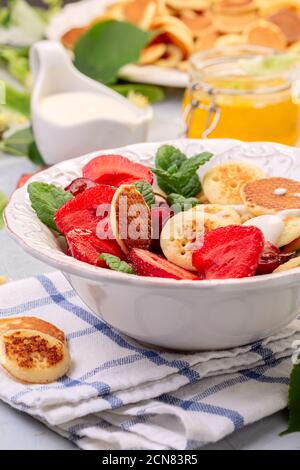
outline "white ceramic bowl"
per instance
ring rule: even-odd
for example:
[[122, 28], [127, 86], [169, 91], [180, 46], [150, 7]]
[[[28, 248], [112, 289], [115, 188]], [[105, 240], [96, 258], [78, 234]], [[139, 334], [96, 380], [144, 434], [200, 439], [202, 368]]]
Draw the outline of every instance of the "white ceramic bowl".
[[[80, 297], [94, 313], [122, 332], [140, 341], [163, 347], [181, 350], [203, 350], [229, 348], [249, 343], [276, 333], [296, 317], [300, 309], [300, 269], [252, 278], [206, 281], [181, 281], [133, 276], [91, 266], [63, 254], [51, 232], [39, 220], [31, 208], [25, 186], [14, 193], [5, 212], [6, 225], [11, 234], [22, 247], [34, 256], [63, 272]], [[215, 156], [200, 174], [216, 163], [232, 160], [245, 160], [263, 168], [267, 174], [285, 176], [300, 179], [300, 150], [280, 145], [267, 143], [243, 143], [232, 140], [193, 140], [180, 140], [172, 142], [190, 156], [205, 149], [213, 152]], [[80, 176], [82, 166], [95, 156], [106, 152], [99, 152], [60, 163], [34, 176], [30, 181], [43, 181], [64, 186], [76, 177]], [[147, 143], [122, 148], [114, 151], [146, 165], [152, 165], [155, 152], [162, 143]]]

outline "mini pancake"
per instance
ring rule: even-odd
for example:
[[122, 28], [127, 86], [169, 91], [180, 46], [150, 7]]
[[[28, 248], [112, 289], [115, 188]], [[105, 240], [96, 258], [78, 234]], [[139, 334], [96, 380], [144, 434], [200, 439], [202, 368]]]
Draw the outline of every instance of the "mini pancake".
[[0, 335], [5, 333], [10, 330], [19, 329], [26, 329], [35, 330], [40, 332], [45, 333], [55, 338], [64, 343], [65, 341], [65, 336], [63, 331], [59, 329], [54, 325], [48, 322], [36, 317], [26, 316], [19, 316], [21, 317], [16, 317], [0, 318]]
[[156, 65], [163, 67], [178, 67], [183, 58], [183, 54], [181, 49], [175, 45], [173, 44], [168, 44], [166, 47], [166, 51], [164, 57], [163, 57], [157, 61], [156, 60]]
[[[249, 211], [255, 215], [259, 215], [270, 214], [289, 209], [300, 209], [300, 197], [296, 196], [300, 193], [300, 182], [288, 178], [276, 177], [270, 177], [251, 182], [250, 182], [243, 187], [241, 194], [244, 202]], [[275, 194], [283, 192], [280, 190], [284, 190], [285, 194]]]
[[270, 47], [276, 49], [283, 50], [287, 45], [287, 40], [285, 36], [279, 27], [275, 24], [265, 20], [260, 20], [255, 23], [250, 25], [246, 31], [246, 35], [247, 41], [250, 45], [258, 45], [266, 47]]
[[123, 252], [128, 254], [131, 248], [149, 249], [152, 239], [151, 216], [150, 210], [143, 197], [137, 190], [134, 185], [122, 184], [116, 191], [112, 200], [110, 217], [111, 227], [116, 240]]
[[155, 63], [158, 60], [166, 53], [167, 49], [167, 45], [163, 43], [159, 43], [157, 44], [153, 44], [144, 48], [140, 56], [139, 63], [142, 65], [146, 65]]
[[300, 9], [299, 0], [259, 0], [258, 5], [262, 16], [267, 16], [280, 10], [289, 9], [295, 11], [300, 11]]
[[157, 6], [155, 1], [151, 0], [134, 0], [128, 2], [123, 5], [122, 10], [125, 21], [135, 24], [144, 29], [148, 29], [152, 22], [155, 17], [157, 10]]
[[282, 247], [291, 243], [300, 237], [300, 217], [289, 216], [282, 218], [284, 225], [284, 229], [277, 243], [277, 247]]
[[289, 47], [289, 51], [295, 53], [299, 53], [300, 51], [300, 40], [298, 41]]
[[281, 265], [273, 271], [273, 273], [277, 273], [282, 272], [300, 267], [300, 257], [296, 257]]
[[214, 26], [219, 32], [224, 33], [239, 33], [244, 31], [244, 29], [250, 25], [258, 19], [258, 14], [254, 11], [244, 13], [240, 14], [232, 14], [218, 13], [214, 14], [213, 21]]
[[202, 185], [204, 193], [211, 203], [222, 204], [242, 204], [241, 189], [246, 183], [264, 178], [265, 175], [261, 169], [245, 162], [240, 162], [232, 161], [215, 166], [205, 174]]
[[215, 47], [217, 39], [221, 36], [220, 35], [217, 30], [213, 27], [210, 27], [206, 29], [201, 31], [201, 35], [196, 39], [195, 46], [195, 51], [202, 51]]
[[296, 42], [294, 41], [300, 40], [300, 14], [294, 11], [287, 9], [281, 10], [269, 16], [268, 20], [275, 24], [279, 27], [289, 43]]
[[68, 370], [70, 366], [70, 358], [68, 349], [64, 343], [49, 335], [35, 330], [21, 329], [14, 329], [5, 333], [0, 336], [0, 362], [7, 372], [20, 381], [30, 383], [47, 383], [55, 381], [64, 375]]
[[183, 52], [184, 56], [189, 56], [193, 50], [194, 45], [193, 43], [193, 39], [191, 31], [184, 25], [181, 27], [176, 26], [172, 24], [165, 24], [158, 27], [158, 28], [154, 27], [154, 30], [159, 29], [159, 32], [167, 37], [169, 42], [173, 43], [180, 48]]
[[246, 44], [246, 39], [244, 35], [240, 34], [226, 34], [221, 36], [216, 40], [215, 45], [216, 47], [220, 47], [236, 45], [242, 45]]
[[239, 14], [255, 10], [257, 9], [257, 6], [254, 0], [219, 0], [213, 4], [213, 11], [216, 12], [228, 13], [233, 14]]
[[199, 11], [205, 10], [209, 8], [210, 8], [210, 0], [165, 0], [167, 6], [171, 7], [172, 9], [180, 11], [181, 10], [185, 9], [189, 9]]
[[181, 16], [181, 21], [191, 30], [194, 37], [198, 37], [201, 32], [202, 31], [212, 25], [212, 20], [206, 15], [195, 14], [195, 16], [194, 17], [184, 16], [186, 15]]
[[201, 241], [203, 234], [216, 228], [228, 225], [241, 225], [241, 219], [236, 211], [225, 206], [210, 204], [205, 205], [199, 205], [189, 210], [177, 214], [166, 222], [161, 233], [160, 242], [162, 251], [168, 260], [185, 269], [192, 271], [196, 270], [192, 264], [192, 253]]
[[282, 251], [285, 253], [290, 253], [296, 251], [296, 252], [300, 250], [300, 236], [288, 244], [282, 247]]

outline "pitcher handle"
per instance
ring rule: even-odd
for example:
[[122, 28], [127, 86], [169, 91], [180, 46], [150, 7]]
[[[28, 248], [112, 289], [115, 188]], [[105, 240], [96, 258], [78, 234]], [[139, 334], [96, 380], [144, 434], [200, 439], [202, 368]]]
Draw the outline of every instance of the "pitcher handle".
[[39, 76], [44, 73], [51, 69], [53, 72], [53, 69], [61, 69], [67, 66], [72, 62], [68, 54], [62, 45], [58, 42], [44, 40], [36, 43], [31, 47], [30, 54], [30, 65], [34, 81], [36, 82]]

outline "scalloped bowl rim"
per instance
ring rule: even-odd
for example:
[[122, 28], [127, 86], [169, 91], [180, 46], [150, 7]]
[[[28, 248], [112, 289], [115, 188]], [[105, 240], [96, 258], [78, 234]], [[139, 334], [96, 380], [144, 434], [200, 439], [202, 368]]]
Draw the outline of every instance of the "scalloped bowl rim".
[[[4, 212], [4, 219], [6, 227], [14, 240], [27, 252], [36, 258], [64, 272], [72, 274], [95, 281], [99, 280], [116, 282], [122, 284], [127, 284], [131, 285], [168, 288], [175, 287], [186, 287], [198, 289], [202, 289], [228, 287], [262, 287], [271, 280], [275, 285], [284, 279], [296, 278], [300, 280], [300, 267], [289, 270], [283, 272], [245, 278], [233, 279], [201, 280], [178, 280], [166, 278], [139, 276], [122, 273], [99, 267], [94, 266], [76, 259], [65, 254], [58, 248], [59, 252], [65, 257], [64, 261], [55, 258], [55, 254], [51, 255], [45, 255], [41, 249], [31, 246], [13, 226], [13, 221], [10, 217], [9, 212], [12, 205], [20, 196], [26, 198], [28, 184], [35, 181], [40, 181], [40, 177], [56, 167], [77, 161], [83, 160], [85, 163], [98, 155], [111, 153], [132, 148], [144, 147], [145, 143], [140, 143], [126, 146], [121, 148], [116, 148], [103, 151], [97, 151], [80, 156], [57, 164], [36, 174], [29, 179], [24, 186], [14, 191]], [[251, 144], [257, 144], [277, 146], [289, 149], [293, 148], [288, 146], [271, 142], [251, 142]], [[146, 143], [146, 144], [161, 145], [165, 143], [177, 145], [175, 144], [181, 139], [167, 141]], [[209, 139], [216, 141], [229, 141], [239, 144], [246, 144], [248, 143], [235, 139]], [[32, 209], [32, 217], [38, 220], [39, 224], [44, 225], [37, 217]], [[199, 142], [199, 139], [187, 139], [191, 142]]]

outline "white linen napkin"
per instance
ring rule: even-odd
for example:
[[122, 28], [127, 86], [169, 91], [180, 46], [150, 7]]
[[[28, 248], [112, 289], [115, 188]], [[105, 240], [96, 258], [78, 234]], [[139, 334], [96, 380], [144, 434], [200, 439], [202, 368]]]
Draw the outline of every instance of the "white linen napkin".
[[300, 320], [296, 320], [279, 334], [251, 345], [224, 351], [192, 353], [172, 353], [146, 347], [122, 334], [91, 313], [75, 293], [60, 272], [48, 274], [0, 286], [0, 316], [33, 315], [53, 323], [63, 330], [67, 336], [73, 364], [68, 374], [57, 382], [45, 385], [25, 385], [16, 381], [0, 368], [0, 398], [14, 407], [34, 416], [56, 431], [85, 449], [191, 449], [221, 439], [226, 435], [285, 407], [287, 403], [288, 378], [292, 365], [293, 342], [300, 339]]

